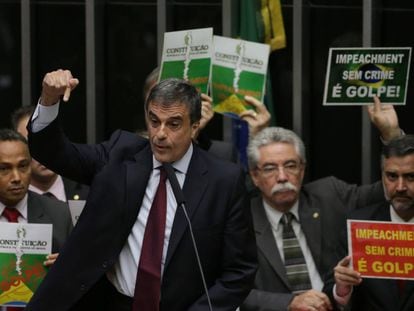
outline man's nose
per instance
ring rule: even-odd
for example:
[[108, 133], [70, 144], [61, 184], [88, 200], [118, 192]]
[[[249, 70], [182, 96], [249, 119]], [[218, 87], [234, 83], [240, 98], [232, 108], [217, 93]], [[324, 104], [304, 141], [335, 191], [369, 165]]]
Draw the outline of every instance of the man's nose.
[[407, 186], [406, 183], [405, 178], [401, 176], [402, 177], [399, 177], [397, 182], [397, 186], [396, 190], [399, 192], [403, 192], [407, 190]]
[[166, 126], [163, 124], [161, 124], [160, 127], [159, 127], [156, 135], [158, 139], [164, 139], [167, 135], [166, 130]]
[[11, 182], [14, 183], [20, 183], [21, 181], [21, 174], [19, 170], [17, 169], [13, 169], [11, 173]]
[[278, 167], [277, 178], [278, 183], [283, 183], [287, 181], [288, 179], [288, 173], [287, 175], [283, 167], [284, 166], [279, 166], [281, 167]]

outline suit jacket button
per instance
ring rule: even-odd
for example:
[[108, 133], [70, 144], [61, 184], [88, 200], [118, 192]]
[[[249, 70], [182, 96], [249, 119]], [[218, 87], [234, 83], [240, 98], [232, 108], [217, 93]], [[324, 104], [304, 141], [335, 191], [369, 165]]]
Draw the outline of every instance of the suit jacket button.
[[105, 260], [102, 264], [102, 268], [105, 269], [107, 269], [108, 265], [106, 261]]
[[81, 284], [80, 289], [81, 291], [85, 291], [86, 289], [86, 285], [85, 284]]

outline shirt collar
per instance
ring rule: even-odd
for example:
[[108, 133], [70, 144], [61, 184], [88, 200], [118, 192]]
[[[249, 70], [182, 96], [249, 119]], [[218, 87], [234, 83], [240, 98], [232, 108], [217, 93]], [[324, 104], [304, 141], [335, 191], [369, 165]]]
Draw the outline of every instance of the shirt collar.
[[390, 217], [392, 222], [409, 223], [414, 223], [414, 217], [412, 218], [408, 221], [406, 221], [399, 216], [396, 212], [392, 206], [391, 204], [390, 207]]
[[55, 181], [50, 188], [46, 191], [44, 191], [36, 187], [31, 184], [29, 186], [29, 190], [42, 195], [46, 192], [49, 192], [54, 195], [57, 199], [62, 201], [66, 201], [66, 195], [63, 181], [62, 176], [58, 175]]
[[[284, 213], [279, 211], [272, 207], [263, 199], [263, 205], [268, 219], [272, 226], [275, 230], [279, 230], [280, 220], [283, 217]], [[293, 214], [296, 221], [299, 222], [299, 217], [298, 208], [299, 204], [298, 199], [289, 211]]]
[[[27, 209], [27, 205], [28, 195], [26, 192], [26, 194], [21, 201], [20, 201], [14, 206], [10, 206], [8, 207], [13, 207], [17, 209], [20, 213], [21, 217], [23, 217], [27, 222], [27, 213], [28, 215]], [[3, 212], [5, 207], [6, 207], [1, 201], [0, 204], [0, 214], [1, 216]]]
[[[178, 160], [172, 163], [172, 165], [176, 171], [180, 172], [181, 173], [186, 174], [188, 169], [189, 165], [193, 152], [193, 146], [191, 143], [190, 145], [186, 152], [181, 159]], [[162, 164], [162, 163], [155, 159], [154, 155], [153, 157], [153, 169], [155, 169], [163, 165]]]

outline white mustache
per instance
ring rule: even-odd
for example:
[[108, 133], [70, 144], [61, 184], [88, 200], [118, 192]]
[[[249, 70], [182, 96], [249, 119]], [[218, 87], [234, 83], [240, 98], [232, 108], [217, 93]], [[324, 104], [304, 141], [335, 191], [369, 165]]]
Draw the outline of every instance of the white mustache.
[[297, 192], [297, 187], [292, 184], [293, 183], [287, 182], [286, 183], [280, 184], [276, 184], [272, 189], [272, 195], [277, 193], [280, 192], [290, 190]]

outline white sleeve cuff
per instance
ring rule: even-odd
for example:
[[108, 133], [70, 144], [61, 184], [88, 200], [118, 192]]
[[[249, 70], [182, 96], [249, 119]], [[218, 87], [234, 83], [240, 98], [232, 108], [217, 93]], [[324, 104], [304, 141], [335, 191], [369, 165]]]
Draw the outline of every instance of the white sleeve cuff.
[[[385, 145], [385, 146], [389, 144], [389, 141], [383, 139], [381, 135], [380, 138], [380, 139], [383, 145]], [[401, 129], [400, 130], [400, 136], [404, 136], [406, 135], [404, 131]]]
[[59, 111], [59, 102], [53, 105], [49, 106], [47, 106], [41, 105], [40, 100], [39, 101], [35, 110], [32, 117], [32, 127], [31, 129], [33, 133], [39, 132], [40, 131], [46, 127], [52, 122], [56, 119], [57, 116]]

